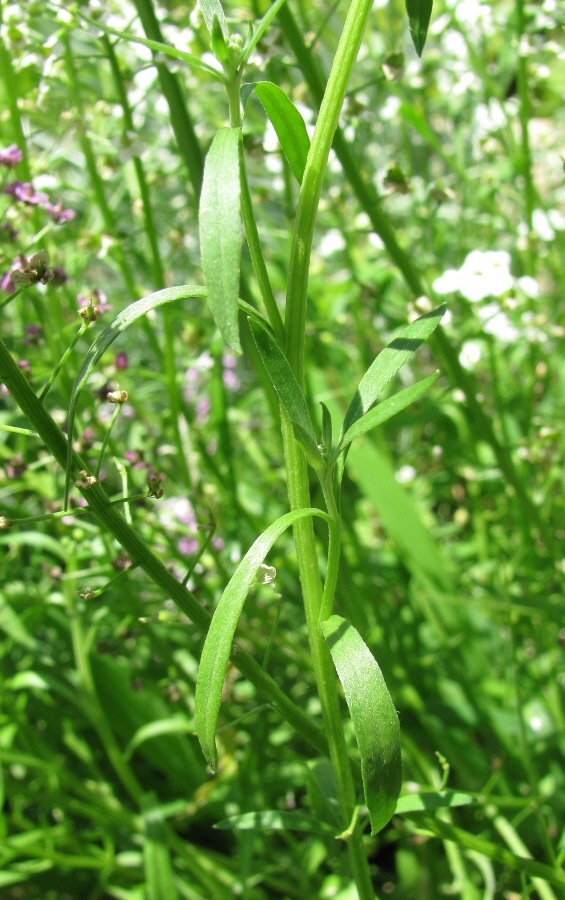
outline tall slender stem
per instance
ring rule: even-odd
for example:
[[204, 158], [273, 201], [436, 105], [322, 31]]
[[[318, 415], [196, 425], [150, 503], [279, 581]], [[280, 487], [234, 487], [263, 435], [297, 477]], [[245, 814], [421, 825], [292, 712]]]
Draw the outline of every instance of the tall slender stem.
[[[304, 349], [309, 265], [315, 221], [326, 167], [350, 73], [358, 52], [371, 4], [369, 0], [352, 0], [322, 102], [306, 165], [299, 198], [290, 256], [285, 323], [287, 357], [299, 384], [303, 384], [304, 366]], [[340, 802], [344, 828], [351, 822], [356, 802], [356, 796], [340, 713], [336, 676], [331, 658], [319, 625], [321, 616], [331, 609], [339, 559], [339, 531], [332, 533], [330, 558], [331, 564], [325, 595], [322, 589], [312, 520], [305, 519], [295, 525], [294, 532], [312, 660]], [[292, 509], [309, 506], [310, 498], [307, 466], [303, 453], [294, 439], [290, 422], [282, 410], [282, 430], [290, 505]], [[366, 900], [375, 896], [364, 851], [360, 826], [356, 822], [348, 842], [350, 864], [360, 898]]]

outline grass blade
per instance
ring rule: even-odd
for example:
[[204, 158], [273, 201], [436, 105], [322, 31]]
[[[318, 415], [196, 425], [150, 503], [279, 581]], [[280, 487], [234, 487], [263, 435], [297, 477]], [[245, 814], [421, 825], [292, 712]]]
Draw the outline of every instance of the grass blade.
[[143, 800], [144, 848], [144, 865], [148, 900], [178, 900], [178, 893], [174, 882], [172, 865], [169, 851], [167, 829], [165, 820], [155, 794], [151, 793], [145, 796]]
[[241, 353], [238, 326], [238, 299], [239, 295], [241, 239], [239, 145], [241, 134], [240, 129], [222, 128], [216, 134], [206, 158], [199, 209], [199, 228], [201, 251], [201, 262], [208, 291], [208, 302], [215, 322], [226, 343], [237, 353]]
[[249, 588], [256, 578], [258, 569], [278, 537], [289, 527], [301, 519], [311, 516], [319, 516], [330, 522], [328, 515], [316, 508], [294, 510], [282, 516], [259, 536], [241, 561], [225, 589], [215, 611], [203, 648], [195, 691], [195, 718], [196, 732], [206, 759], [213, 772], [217, 770], [217, 753], [215, 743], [215, 733], [225, 673], [232, 646], [233, 637]]
[[322, 623], [321, 627], [343, 689], [353, 724], [361, 759], [361, 768], [365, 799], [369, 812], [372, 835], [383, 829], [394, 813], [402, 784], [400, 741], [400, 729], [396, 710], [380, 669], [372, 654], [356, 630], [344, 618], [334, 615]]

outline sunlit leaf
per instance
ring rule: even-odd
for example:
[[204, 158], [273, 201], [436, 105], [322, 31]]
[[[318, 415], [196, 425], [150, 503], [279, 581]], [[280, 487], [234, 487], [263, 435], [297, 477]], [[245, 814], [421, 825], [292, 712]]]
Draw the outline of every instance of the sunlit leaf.
[[216, 134], [206, 157], [199, 210], [199, 229], [201, 252], [201, 262], [208, 291], [208, 302], [215, 322], [226, 343], [237, 353], [241, 352], [238, 325], [238, 305], [240, 274], [241, 233], [240, 196], [239, 143], [241, 137], [241, 129], [222, 128]]
[[392, 417], [407, 407], [424, 394], [438, 378], [440, 372], [436, 372], [417, 383], [384, 400], [360, 418], [350, 427], [342, 438], [341, 447], [345, 447], [355, 439]]
[[342, 427], [341, 438], [346, 434], [353, 424], [366, 414], [378, 399], [379, 395], [400, 369], [411, 357], [418, 348], [433, 332], [440, 322], [446, 308], [442, 306], [427, 313], [405, 327], [378, 355], [363, 377], [347, 410]]
[[335, 835], [336, 829], [324, 822], [314, 819], [299, 812], [291, 811], [267, 810], [258, 812], [250, 812], [228, 818], [215, 825], [216, 829], [248, 830], [261, 829], [268, 829], [288, 831], [296, 831], [326, 835]]
[[344, 692], [354, 729], [361, 759], [361, 768], [365, 800], [369, 812], [372, 834], [377, 833], [386, 825], [394, 813], [402, 782], [399, 721], [393, 702], [380, 669], [369, 649], [353, 626], [335, 614], [322, 623], [321, 627]]
[[282, 516], [260, 535], [242, 559], [225, 589], [216, 609], [206, 638], [201, 657], [195, 692], [195, 718], [196, 732], [206, 759], [213, 772], [217, 770], [217, 753], [215, 743], [215, 733], [226, 669], [238, 620], [250, 587], [257, 577], [258, 569], [278, 537], [289, 527], [304, 517], [318, 516], [329, 522], [329, 516], [318, 509], [308, 508], [294, 510]]
[[229, 30], [221, 3], [217, 0], [198, 0], [198, 4], [210, 35], [213, 35], [214, 25], [214, 20], [216, 20], [220, 28], [225, 41], [229, 41]]
[[398, 799], [396, 807], [395, 814], [404, 814], [429, 811], [441, 808], [450, 808], [468, 805], [476, 802], [472, 795], [460, 792], [446, 791], [435, 791], [431, 792], [424, 792], [413, 794], [408, 794]]
[[304, 120], [298, 110], [283, 90], [273, 83], [265, 81], [252, 84], [247, 84], [242, 87], [242, 95], [244, 103], [249, 94], [254, 90], [275, 130], [282, 149], [297, 181], [301, 184], [310, 146], [310, 141]]

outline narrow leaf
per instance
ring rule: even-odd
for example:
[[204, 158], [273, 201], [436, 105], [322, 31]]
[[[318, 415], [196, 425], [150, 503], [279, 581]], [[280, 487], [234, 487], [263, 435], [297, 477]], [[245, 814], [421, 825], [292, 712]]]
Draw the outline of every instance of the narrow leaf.
[[342, 449], [356, 438], [364, 434], [373, 428], [394, 416], [414, 402], [425, 393], [438, 378], [440, 372], [436, 372], [426, 378], [388, 398], [357, 420], [347, 431], [343, 437], [341, 444]]
[[406, 9], [408, 14], [409, 28], [414, 46], [419, 57], [421, 56], [425, 43], [434, 0], [406, 0]]
[[259, 536], [241, 561], [225, 589], [214, 613], [203, 648], [195, 691], [195, 728], [205, 757], [212, 771], [217, 770], [217, 753], [215, 743], [215, 730], [220, 707], [223, 682], [235, 631], [249, 588], [256, 578], [258, 569], [278, 537], [289, 527], [301, 519], [311, 516], [319, 516], [329, 522], [327, 514], [318, 509], [307, 508], [294, 510], [282, 516]]
[[316, 468], [320, 463], [321, 459], [314, 429], [304, 395], [292, 371], [285, 355], [269, 331], [259, 325], [256, 321], [248, 319], [254, 340], [266, 370], [292, 425], [295, 438], [302, 446], [309, 462]]
[[283, 90], [273, 83], [266, 81], [262, 81], [251, 86], [254, 90], [275, 130], [282, 149], [297, 181], [301, 184], [310, 146], [310, 141], [303, 117]]
[[327, 456], [331, 453], [333, 440], [333, 436], [331, 415], [329, 410], [325, 403], [321, 402], [320, 404], [322, 408], [322, 442], [325, 454]]
[[399, 370], [411, 357], [418, 348], [432, 333], [439, 323], [445, 312], [445, 307], [441, 306], [422, 316], [407, 326], [381, 351], [363, 377], [345, 415], [341, 436], [345, 435], [351, 426], [367, 412], [377, 400], [379, 395]]
[[238, 328], [238, 307], [241, 239], [239, 145], [241, 129], [222, 128], [216, 134], [206, 157], [199, 210], [199, 230], [201, 250], [201, 262], [208, 292], [208, 301], [213, 318], [225, 341], [237, 353], [241, 352]]
[[258, 812], [250, 812], [233, 816], [218, 823], [214, 827], [218, 829], [246, 830], [261, 829], [268, 829], [288, 831], [298, 831], [324, 835], [335, 835], [336, 829], [324, 822], [315, 819], [298, 812], [287, 812], [276, 810], [267, 810]]
[[422, 519], [417, 505], [396, 478], [394, 469], [387, 455], [379, 450], [374, 444], [366, 441], [351, 447], [348, 463], [350, 476], [368, 500], [374, 505], [385, 531], [397, 544], [403, 561], [415, 579], [424, 579], [441, 593], [453, 594], [454, 588], [450, 575], [448, 562], [439, 545]]
[[162, 290], [151, 294], [131, 304], [119, 313], [105, 330], [98, 335], [86, 354], [80, 367], [72, 387], [69, 409], [68, 422], [68, 451], [66, 469], [65, 498], [65, 509], [67, 505], [71, 474], [72, 444], [74, 423], [78, 398], [89, 376], [99, 359], [118, 336], [148, 312], [170, 302], [198, 297], [207, 297], [207, 290], [201, 286], [191, 285], [183, 285]]
[[129, 760], [137, 748], [147, 741], [163, 735], [180, 734], [194, 734], [194, 725], [193, 721], [187, 718], [177, 716], [166, 719], [150, 722], [140, 727], [133, 736], [124, 752], [124, 759]]
[[414, 794], [408, 794], [400, 798], [397, 803], [395, 813], [396, 815], [420, 812], [427, 812], [441, 808], [450, 808], [467, 805], [474, 803], [475, 799], [472, 795], [460, 792], [446, 791], [434, 791]]
[[144, 796], [142, 802], [144, 830], [144, 866], [148, 900], [176, 900], [179, 896], [174, 882], [172, 866], [169, 849], [169, 839], [166, 822], [155, 794], [151, 793]]
[[380, 669], [370, 651], [356, 630], [341, 617], [334, 615], [322, 623], [321, 627], [343, 689], [353, 724], [361, 759], [361, 768], [365, 800], [369, 813], [373, 835], [382, 829], [394, 814], [401, 787], [401, 774], [400, 729], [396, 710]]
[[211, 37], [214, 30], [214, 19], [216, 19], [220, 27], [223, 36], [226, 42], [229, 40], [229, 31], [224, 12], [221, 3], [217, 0], [198, 0], [198, 4]]

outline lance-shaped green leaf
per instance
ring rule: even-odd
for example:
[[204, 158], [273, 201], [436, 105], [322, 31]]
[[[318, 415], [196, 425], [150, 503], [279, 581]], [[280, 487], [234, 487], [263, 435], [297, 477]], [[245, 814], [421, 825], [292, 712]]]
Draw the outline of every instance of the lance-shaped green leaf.
[[241, 136], [241, 129], [222, 128], [216, 134], [206, 157], [199, 210], [199, 230], [201, 250], [201, 262], [208, 292], [208, 302], [215, 322], [226, 343], [236, 352], [241, 352], [238, 328], [238, 298], [239, 294], [241, 241], [239, 143]]
[[222, 690], [226, 669], [238, 620], [251, 584], [256, 580], [259, 567], [278, 537], [289, 527], [301, 519], [311, 516], [318, 516], [330, 522], [329, 516], [319, 509], [307, 508], [294, 510], [282, 516], [259, 536], [241, 561], [225, 589], [215, 611], [206, 638], [201, 657], [195, 692], [195, 720], [196, 732], [206, 759], [212, 771], [217, 770], [217, 753], [215, 743], [215, 732], [220, 707]]
[[345, 447], [356, 438], [364, 434], [373, 428], [394, 416], [414, 402], [425, 393], [438, 378], [440, 372], [436, 372], [426, 378], [388, 398], [380, 403], [360, 418], [347, 430], [341, 442], [341, 448]]
[[254, 340], [266, 370], [292, 425], [294, 436], [301, 445], [310, 464], [315, 468], [319, 468], [322, 460], [314, 429], [304, 395], [292, 371], [284, 353], [268, 330], [262, 327], [254, 320], [248, 319]]
[[363, 377], [345, 415], [340, 440], [340, 446], [344, 436], [355, 422], [365, 415], [377, 400], [379, 395], [399, 370], [411, 357], [418, 348], [433, 332], [441, 320], [446, 308], [442, 306], [427, 313], [408, 325], [381, 351]]
[[233, 816], [218, 823], [214, 827], [218, 829], [245, 830], [263, 830], [267, 829], [287, 831], [298, 831], [329, 836], [335, 835], [335, 829], [327, 823], [315, 819], [300, 812], [293, 811], [265, 810], [266, 811], [250, 812]]
[[257, 83], [243, 85], [241, 90], [242, 100], [244, 105], [250, 93], [254, 90], [275, 130], [280, 144], [297, 182], [301, 183], [310, 146], [310, 141], [303, 117], [284, 91], [274, 84], [267, 81], [262, 81]]
[[68, 433], [69, 437], [68, 454], [66, 469], [65, 502], [66, 508], [68, 497], [71, 473], [72, 444], [73, 430], [78, 398], [89, 376], [99, 359], [118, 336], [148, 312], [170, 302], [198, 297], [206, 298], [207, 292], [205, 288], [195, 285], [183, 285], [162, 290], [151, 294], [131, 304], [117, 315], [107, 328], [98, 335], [86, 354], [79, 369], [72, 388], [69, 408], [68, 423]]
[[434, 0], [406, 0], [406, 7], [409, 23], [409, 28], [414, 46], [418, 55], [421, 56], [425, 43]]
[[370, 651], [356, 630], [341, 617], [334, 615], [322, 623], [321, 627], [343, 689], [354, 728], [361, 759], [361, 768], [365, 800], [369, 813], [373, 836], [386, 825], [394, 813], [401, 786], [401, 773], [400, 729], [396, 710], [380, 669]]
[[[214, 28], [219, 26], [224, 39], [227, 43], [229, 39], [229, 30], [221, 3], [217, 0], [198, 0], [198, 4], [210, 35], [213, 36]], [[214, 24], [215, 19], [219, 25], [215, 26]]]

